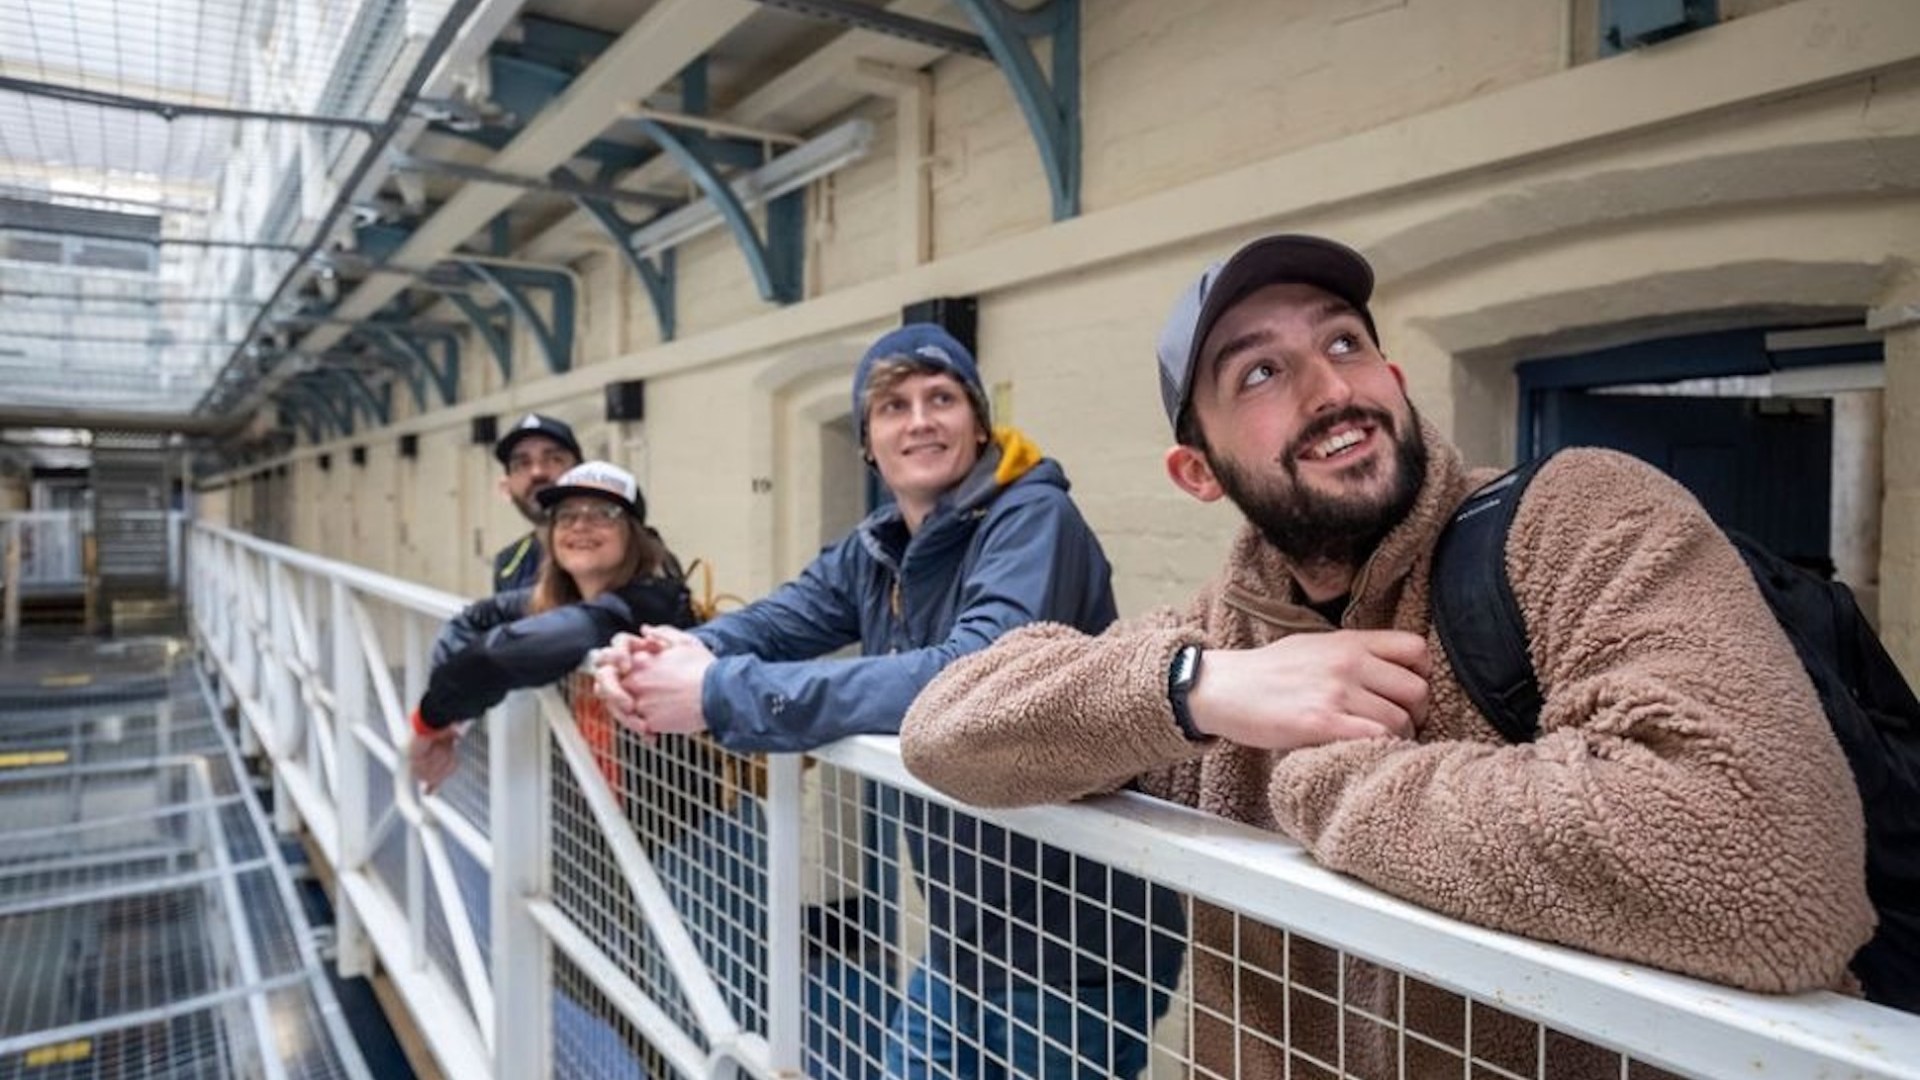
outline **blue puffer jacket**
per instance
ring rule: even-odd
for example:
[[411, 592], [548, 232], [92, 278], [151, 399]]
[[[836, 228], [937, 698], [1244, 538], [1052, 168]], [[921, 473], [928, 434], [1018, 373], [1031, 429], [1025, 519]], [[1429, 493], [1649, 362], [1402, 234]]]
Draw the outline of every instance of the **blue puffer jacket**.
[[[897, 507], [878, 509], [840, 542], [825, 549], [799, 577], [761, 600], [693, 630], [718, 657], [702, 683], [702, 705], [712, 736], [732, 751], [804, 751], [852, 734], [895, 734], [915, 695], [952, 660], [987, 646], [1008, 630], [1036, 621], [1054, 621], [1096, 634], [1116, 618], [1109, 566], [1097, 540], [1070, 499], [1064, 471], [1017, 432], [1002, 427], [980, 461], [910, 537]], [[1179, 897], [1134, 878], [1120, 875], [938, 806], [911, 799], [906, 805], [909, 843], [927, 890], [934, 965], [964, 985], [993, 990], [1007, 986], [1009, 970], [1057, 984], [1104, 978], [1107, 960], [1171, 986], [1181, 962]], [[857, 641], [864, 655], [855, 659], [817, 659]], [[1149, 961], [1147, 922], [1159, 930]], [[1038, 866], [1039, 875], [1008, 871]]]
[[[934, 510], [911, 538], [896, 506], [883, 507], [822, 553], [795, 579], [763, 599], [694, 630], [720, 658], [705, 676], [702, 707], [714, 738], [736, 751], [802, 751], [853, 734], [897, 734], [902, 717], [918, 691], [952, 660], [987, 646], [1008, 630], [1034, 621], [1057, 621], [1095, 632], [1115, 619], [1109, 567], [1096, 539], [1069, 498], [1064, 472], [1017, 433], [1004, 428], [969, 475]], [[816, 659], [855, 642], [862, 646], [860, 659]]]

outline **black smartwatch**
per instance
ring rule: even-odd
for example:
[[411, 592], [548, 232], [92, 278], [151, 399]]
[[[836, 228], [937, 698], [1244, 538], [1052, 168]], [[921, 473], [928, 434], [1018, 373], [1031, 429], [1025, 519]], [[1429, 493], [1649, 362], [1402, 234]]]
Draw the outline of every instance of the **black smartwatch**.
[[1167, 695], [1175, 721], [1187, 739], [1194, 742], [1205, 741], [1206, 737], [1196, 726], [1189, 708], [1189, 694], [1199, 674], [1202, 650], [1199, 645], [1189, 644], [1181, 647], [1174, 654], [1168, 670]]

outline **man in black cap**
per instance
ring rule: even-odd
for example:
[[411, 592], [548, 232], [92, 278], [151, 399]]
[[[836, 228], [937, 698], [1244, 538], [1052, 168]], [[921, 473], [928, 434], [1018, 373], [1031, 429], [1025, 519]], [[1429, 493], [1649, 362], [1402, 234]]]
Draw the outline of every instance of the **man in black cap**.
[[[1156, 348], [1162, 400], [1175, 442], [1164, 458], [1170, 480], [1198, 501], [1230, 500], [1247, 520], [1222, 569], [1191, 603], [1142, 615], [1096, 635], [1036, 622], [948, 665], [919, 695], [901, 726], [902, 758], [920, 779], [974, 805], [1005, 806], [1070, 799], [1127, 785], [1293, 836], [1323, 865], [1459, 919], [1753, 990], [1793, 992], [1845, 984], [1848, 961], [1874, 926], [1865, 886], [1860, 798], [1811, 683], [1734, 547], [1682, 487], [1646, 463], [1608, 450], [1566, 449], [1543, 464], [1517, 502], [1503, 557], [1544, 695], [1534, 740], [1509, 743], [1458, 682], [1430, 618], [1433, 554], [1454, 511], [1496, 471], [1468, 469], [1455, 447], [1413, 409], [1404, 373], [1384, 355], [1370, 309], [1374, 273], [1357, 252], [1316, 236], [1262, 237], [1204, 273], [1181, 294]], [[1286, 1070], [1287, 994], [1247, 994], [1247, 969], [1292, 973], [1300, 958], [1281, 933], [1245, 926], [1237, 913], [1193, 904], [1196, 1072], [1275, 1076]]]
[[[557, 478], [582, 461], [582, 450], [570, 426], [554, 417], [529, 412], [498, 440], [493, 453], [505, 469], [499, 488], [529, 522], [537, 526], [546, 519], [537, 499], [539, 492], [551, 486]], [[532, 586], [537, 576], [543, 556], [535, 531], [530, 531], [495, 554], [493, 562], [492, 587], [496, 594]]]

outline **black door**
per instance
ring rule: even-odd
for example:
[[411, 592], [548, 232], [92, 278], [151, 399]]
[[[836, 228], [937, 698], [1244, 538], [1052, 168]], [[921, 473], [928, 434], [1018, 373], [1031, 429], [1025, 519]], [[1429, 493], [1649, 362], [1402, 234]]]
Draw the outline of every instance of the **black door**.
[[1576, 390], [1553, 390], [1538, 395], [1537, 431], [1542, 451], [1577, 445], [1606, 446], [1630, 453], [1666, 471], [1688, 488], [1721, 526], [1753, 536], [1778, 554], [1814, 569], [1831, 574], [1830, 523], [1832, 432], [1831, 403], [1825, 399], [1685, 397], [1597, 394]]

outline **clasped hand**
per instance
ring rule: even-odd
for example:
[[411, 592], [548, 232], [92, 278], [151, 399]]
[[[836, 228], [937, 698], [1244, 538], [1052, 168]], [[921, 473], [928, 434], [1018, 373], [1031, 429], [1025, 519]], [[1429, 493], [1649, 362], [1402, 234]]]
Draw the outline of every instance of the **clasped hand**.
[[592, 653], [595, 692], [614, 718], [627, 728], [645, 736], [694, 733], [708, 728], [701, 704], [701, 692], [706, 672], [716, 658], [701, 640], [676, 628], [647, 626], [639, 634], [619, 633], [607, 646]]
[[1197, 729], [1207, 734], [1255, 749], [1290, 750], [1348, 740], [1382, 737], [1410, 738], [1426, 711], [1430, 662], [1425, 639], [1409, 632], [1382, 630], [1353, 630], [1291, 635], [1258, 648], [1242, 650], [1210, 649], [1204, 652], [1199, 676], [1190, 692], [1189, 705]]

